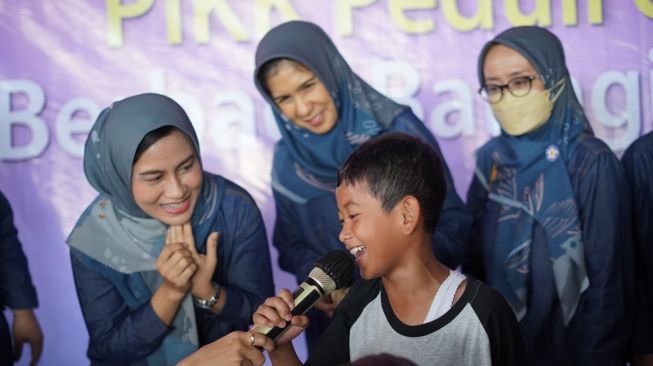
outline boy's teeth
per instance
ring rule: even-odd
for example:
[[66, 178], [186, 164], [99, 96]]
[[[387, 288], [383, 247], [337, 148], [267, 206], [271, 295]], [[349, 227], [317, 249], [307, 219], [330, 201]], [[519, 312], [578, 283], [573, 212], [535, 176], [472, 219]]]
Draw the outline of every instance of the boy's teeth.
[[350, 248], [350, 252], [353, 256], [357, 257], [361, 255], [365, 252], [366, 249], [365, 246], [361, 245], [359, 246], [357, 246], [351, 249]]

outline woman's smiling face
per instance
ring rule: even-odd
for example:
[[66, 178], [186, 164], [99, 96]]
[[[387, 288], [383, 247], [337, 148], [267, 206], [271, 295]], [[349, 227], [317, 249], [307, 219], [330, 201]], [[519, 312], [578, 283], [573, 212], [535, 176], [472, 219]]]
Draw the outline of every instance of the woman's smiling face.
[[336, 124], [338, 117], [335, 105], [328, 91], [317, 75], [302, 65], [294, 61], [285, 59], [279, 61], [273, 68], [272, 72], [266, 76], [265, 82], [271, 98], [284, 116], [290, 120], [296, 125], [317, 134], [324, 134], [330, 131]]
[[145, 149], [132, 168], [132, 192], [135, 201], [142, 210], [150, 216], [168, 225], [177, 225], [189, 222], [198, 198], [202, 184], [202, 170], [194, 149], [188, 138], [180, 130], [175, 130]]

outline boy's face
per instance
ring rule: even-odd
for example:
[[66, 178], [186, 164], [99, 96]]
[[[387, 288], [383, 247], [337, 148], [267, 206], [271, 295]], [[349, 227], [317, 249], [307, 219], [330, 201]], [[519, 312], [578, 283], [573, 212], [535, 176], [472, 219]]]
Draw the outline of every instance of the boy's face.
[[339, 218], [342, 224], [342, 228], [339, 238], [346, 248], [355, 258], [362, 277], [368, 279], [384, 276], [394, 269], [400, 257], [400, 238], [401, 230], [400, 225], [403, 219], [397, 204], [388, 214], [383, 210], [381, 202], [370, 194], [366, 181], [353, 185], [342, 183], [336, 190], [336, 197]]

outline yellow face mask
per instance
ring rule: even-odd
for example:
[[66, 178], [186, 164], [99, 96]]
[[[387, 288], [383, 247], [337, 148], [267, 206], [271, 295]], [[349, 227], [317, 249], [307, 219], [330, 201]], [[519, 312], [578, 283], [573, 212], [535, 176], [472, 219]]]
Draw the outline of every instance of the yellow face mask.
[[[535, 130], [545, 124], [549, 118], [553, 109], [553, 105], [564, 89], [565, 85], [565, 79], [560, 79], [551, 89], [539, 90], [532, 90], [526, 95], [522, 97], [516, 97], [506, 90], [501, 100], [491, 106], [494, 115], [505, 132], [513, 136], [519, 136]], [[550, 90], [560, 87], [553, 97], [550, 97]]]

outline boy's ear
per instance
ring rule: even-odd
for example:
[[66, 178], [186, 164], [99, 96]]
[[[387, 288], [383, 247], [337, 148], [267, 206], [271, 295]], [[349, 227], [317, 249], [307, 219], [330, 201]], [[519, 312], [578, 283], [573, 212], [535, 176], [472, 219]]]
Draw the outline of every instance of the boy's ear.
[[403, 198], [400, 203], [400, 213], [402, 217], [402, 228], [403, 234], [408, 235], [412, 234], [417, 228], [420, 223], [421, 217], [420, 206], [418, 200], [413, 196], [410, 195]]

